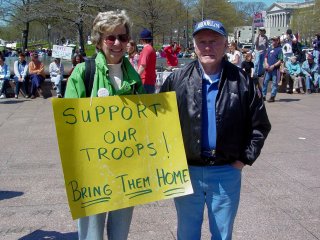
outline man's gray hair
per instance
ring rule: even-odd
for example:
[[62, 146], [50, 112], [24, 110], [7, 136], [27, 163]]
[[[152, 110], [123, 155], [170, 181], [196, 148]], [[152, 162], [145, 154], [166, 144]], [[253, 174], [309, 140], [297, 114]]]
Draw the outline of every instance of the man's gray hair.
[[131, 29], [129, 17], [127, 15], [125, 10], [117, 10], [115, 11], [100, 12], [96, 17], [93, 22], [93, 26], [91, 36], [91, 40], [93, 44], [97, 47], [99, 46], [102, 35], [106, 32], [111, 32], [118, 26], [122, 25], [126, 28], [126, 32], [130, 37], [131, 33]]

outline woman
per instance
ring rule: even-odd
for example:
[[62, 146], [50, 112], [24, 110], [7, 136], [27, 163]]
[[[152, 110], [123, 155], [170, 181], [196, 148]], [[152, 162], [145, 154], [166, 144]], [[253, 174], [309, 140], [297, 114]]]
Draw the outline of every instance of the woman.
[[[98, 14], [93, 23], [92, 38], [92, 42], [96, 45], [97, 53], [95, 60], [95, 73], [90, 97], [103, 97], [107, 96], [132, 94], [133, 92], [140, 93], [144, 93], [144, 89], [140, 77], [125, 56], [126, 48], [129, 38], [131, 32], [129, 19], [124, 11], [111, 11]], [[107, 234], [109, 239], [118, 240], [127, 240], [133, 212], [133, 207], [112, 211], [108, 213]], [[106, 213], [99, 214], [79, 219], [78, 226], [79, 239], [103, 239], [103, 232], [106, 215]], [[65, 94], [65, 98], [81, 98], [86, 97], [86, 91], [84, 83], [85, 69], [86, 63], [81, 63], [77, 65], [69, 78]]]
[[[72, 67], [69, 72], [68, 75], [69, 76], [71, 75], [76, 65], [80, 63], [84, 62], [84, 59], [82, 55], [78, 53], [77, 53], [73, 56], [72, 61]], [[70, 78], [67, 78], [67, 82], [68, 80]]]
[[0, 55], [0, 88], [1, 92], [0, 99], [2, 99], [6, 98], [7, 91], [6, 90], [9, 85], [10, 75], [10, 70], [8, 65], [6, 64], [5, 63], [5, 57], [2, 55]]
[[22, 85], [25, 96], [27, 98], [29, 97], [29, 93], [28, 88], [29, 84], [28, 71], [28, 64], [26, 60], [25, 59], [25, 55], [24, 53], [20, 53], [17, 61], [14, 62], [14, 78], [16, 87], [15, 88], [15, 98], [17, 99], [19, 94], [21, 85]]
[[61, 83], [63, 79], [64, 71], [64, 67], [62, 63], [61, 62], [60, 58], [54, 58], [54, 60], [49, 66], [49, 72], [51, 80], [54, 86], [53, 87], [54, 90], [56, 90], [57, 96], [58, 98], [62, 98], [61, 87]]
[[240, 51], [237, 50], [237, 44], [234, 42], [233, 41], [230, 45], [229, 49], [230, 49], [229, 57], [229, 61], [240, 68], [241, 68], [241, 64], [242, 60], [241, 59], [241, 55]]
[[138, 69], [139, 53], [138, 54], [137, 46], [135, 42], [136, 41], [130, 40], [127, 45], [127, 51], [129, 60], [132, 65], [137, 72]]
[[80, 54], [75, 54], [72, 59], [72, 71], [70, 70], [71, 71], [69, 75], [71, 75], [71, 74], [73, 70], [76, 65], [82, 62], [84, 62], [84, 59], [82, 55]]
[[44, 65], [39, 59], [38, 53], [33, 53], [31, 57], [31, 61], [29, 64], [29, 71], [31, 83], [31, 99], [32, 99], [36, 98], [36, 94], [37, 92], [40, 97], [44, 95], [42, 95], [41, 83], [43, 82], [45, 78]]

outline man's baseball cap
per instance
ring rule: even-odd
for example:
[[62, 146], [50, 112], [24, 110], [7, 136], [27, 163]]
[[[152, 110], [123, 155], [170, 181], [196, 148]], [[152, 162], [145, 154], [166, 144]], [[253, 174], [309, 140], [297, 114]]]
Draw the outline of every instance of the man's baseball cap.
[[259, 31], [265, 31], [267, 30], [263, 27], [261, 27], [260, 26]]
[[310, 53], [307, 54], [307, 59], [314, 59], [315, 57]]
[[218, 21], [210, 20], [205, 20], [196, 24], [193, 32], [193, 36], [194, 36], [199, 32], [202, 30], [211, 30], [220, 34], [224, 36], [225, 37], [227, 37], [227, 33], [222, 23]]
[[153, 39], [152, 34], [149, 30], [145, 28], [145, 29], [142, 30], [140, 34], [140, 39], [148, 40], [152, 40]]

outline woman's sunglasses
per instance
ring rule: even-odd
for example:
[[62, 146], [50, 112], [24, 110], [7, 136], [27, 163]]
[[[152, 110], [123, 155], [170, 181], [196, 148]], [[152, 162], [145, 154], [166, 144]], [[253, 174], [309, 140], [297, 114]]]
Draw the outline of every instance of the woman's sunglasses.
[[117, 35], [109, 35], [105, 37], [105, 41], [107, 45], [113, 45], [115, 42], [117, 38], [120, 42], [124, 43], [129, 41], [129, 37], [128, 34], [121, 34]]

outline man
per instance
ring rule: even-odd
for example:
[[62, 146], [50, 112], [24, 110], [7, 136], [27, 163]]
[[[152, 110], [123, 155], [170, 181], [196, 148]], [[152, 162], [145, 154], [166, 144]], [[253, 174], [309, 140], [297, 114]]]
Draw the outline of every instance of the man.
[[301, 69], [300, 64], [297, 60], [297, 56], [293, 56], [289, 59], [291, 60], [287, 62], [286, 66], [288, 73], [287, 75], [286, 73], [286, 77], [289, 87], [287, 93], [292, 94], [293, 92], [302, 93], [303, 91], [303, 83], [301, 75]]
[[265, 57], [265, 73], [262, 92], [263, 92], [263, 99], [266, 100], [267, 90], [269, 81], [272, 80], [272, 85], [271, 96], [268, 102], [275, 102], [275, 98], [277, 93], [278, 86], [278, 82], [280, 78], [280, 66], [282, 63], [283, 58], [282, 51], [280, 44], [280, 38], [277, 36], [271, 38], [272, 42], [272, 47], [268, 49], [268, 51]]
[[292, 34], [292, 30], [291, 29], [287, 29], [286, 34], [282, 35], [280, 39], [280, 41], [282, 45], [283, 59], [285, 63], [288, 61], [293, 54], [292, 44], [297, 42], [297, 40], [294, 34]]
[[318, 33], [315, 35], [315, 39], [313, 41], [313, 46], [315, 50], [320, 51], [320, 33]]
[[307, 56], [307, 60], [304, 61], [301, 67], [302, 74], [304, 75], [305, 79], [306, 90], [308, 94], [311, 94], [312, 90], [312, 88], [314, 88], [315, 92], [319, 92], [319, 81], [320, 83], [319, 69], [318, 65], [314, 60], [315, 57], [311, 54], [309, 53]]
[[28, 66], [28, 70], [30, 75], [31, 85], [31, 99], [32, 99], [36, 98], [36, 94], [37, 92], [40, 97], [43, 97], [42, 92], [41, 85], [45, 78], [45, 73], [44, 69], [45, 67], [44, 65], [39, 59], [38, 53], [34, 52], [31, 57], [31, 61]]
[[317, 32], [316, 37], [313, 42], [313, 48], [314, 48], [312, 53], [315, 58], [316, 59], [314, 59], [317, 64], [320, 65], [320, 59], [319, 55], [320, 51], [320, 33], [318, 33]]
[[138, 63], [138, 72], [141, 78], [144, 87], [147, 93], [155, 93], [156, 73], [156, 53], [151, 44], [151, 43], [153, 39], [152, 35], [150, 31], [146, 29], [144, 29], [140, 34], [140, 40], [143, 45], [143, 48], [140, 54], [140, 57]]
[[177, 54], [180, 53], [181, 50], [180, 45], [179, 47], [175, 41], [168, 46], [164, 48], [165, 56], [166, 56], [167, 64], [169, 68], [177, 67], [178, 65], [178, 59]]
[[260, 91], [241, 69], [224, 59], [225, 52], [228, 46], [227, 33], [223, 25], [219, 21], [206, 20], [196, 24], [193, 34], [193, 42], [198, 59], [171, 74], [166, 80], [162, 87], [160, 92], [175, 91], [177, 96], [179, 115], [190, 175], [194, 193], [190, 195], [179, 197], [175, 199], [178, 221], [177, 240], [199, 240], [201, 236], [201, 227], [203, 220], [203, 214], [205, 203], [207, 206], [212, 239], [228, 240], [232, 238], [232, 230], [239, 203], [241, 183], [241, 169], [246, 165], [252, 165], [259, 155], [265, 140], [271, 128]]
[[265, 36], [266, 31], [264, 27], [260, 27], [259, 30], [259, 34], [256, 39], [255, 44], [255, 58], [254, 71], [255, 75], [260, 76], [263, 74], [263, 70], [264, 70], [263, 66], [265, 55], [267, 51], [268, 47], [268, 39], [266, 35]]

